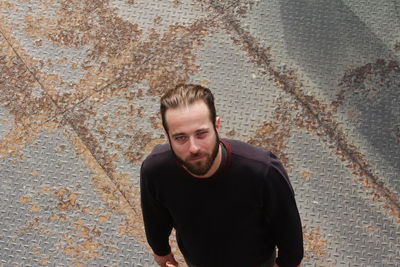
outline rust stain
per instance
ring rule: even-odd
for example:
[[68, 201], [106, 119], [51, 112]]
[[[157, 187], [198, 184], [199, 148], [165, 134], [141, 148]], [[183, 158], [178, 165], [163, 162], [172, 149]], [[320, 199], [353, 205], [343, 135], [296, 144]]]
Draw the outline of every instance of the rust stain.
[[[65, 134], [69, 137], [78, 154], [89, 169], [93, 171], [92, 184], [95, 188], [97, 193], [106, 205], [108, 209], [115, 213], [122, 214], [125, 218], [125, 224], [119, 226], [118, 233], [136, 237], [137, 240], [143, 244], [147, 244], [143, 230], [143, 226], [140, 209], [139, 190], [133, 187], [130, 187], [130, 191], [128, 196], [134, 196], [128, 198], [131, 202], [127, 203], [127, 197], [123, 197], [122, 193], [110, 179], [105, 170], [93, 156], [81, 139], [72, 132], [65, 130]], [[104, 214], [99, 216], [99, 221], [105, 220]]]
[[60, 220], [58, 219], [60, 218], [55, 215], [51, 215], [48, 219], [48, 221], [55, 221]]
[[302, 177], [306, 180], [308, 181], [310, 178], [311, 172], [307, 170], [303, 170], [301, 173]]
[[65, 188], [61, 188], [54, 193], [55, 196], [58, 200], [57, 209], [64, 211], [66, 210], [75, 209], [80, 209], [80, 204], [77, 204], [76, 201], [78, 194], [74, 193], [69, 190]]
[[42, 257], [39, 263], [41, 265], [46, 265], [49, 261], [50, 259], [47, 257], [46, 256], [42, 256]]
[[51, 193], [51, 189], [47, 186], [40, 186], [39, 189], [40, 194], [45, 194], [47, 195]]
[[15, 6], [14, 3], [6, 1], [2, 1], [1, 3], [0, 1], [0, 10], [10, 10], [14, 9]]
[[59, 145], [56, 149], [57, 152], [61, 152], [65, 150], [66, 146], [67, 145], [62, 144], [64, 145]]
[[66, 242], [64, 250], [64, 254], [72, 257], [73, 259], [87, 261], [92, 260], [100, 256], [99, 252], [101, 245], [97, 239], [97, 234], [93, 234], [91, 230], [87, 226], [83, 225], [81, 221], [77, 221], [74, 226], [78, 232], [77, 237], [72, 236], [68, 234], [64, 235]]
[[16, 233], [20, 236], [24, 235], [25, 233], [33, 231], [31, 230], [34, 229], [38, 229], [39, 223], [40, 218], [39, 217], [35, 217], [33, 220], [29, 221], [27, 221], [25, 226], [21, 226], [17, 231], [16, 229]]
[[[389, 209], [389, 213], [397, 217], [398, 223], [400, 220], [400, 204], [395, 194], [390, 191], [383, 183], [378, 182], [378, 178], [373, 174], [363, 156], [353, 144], [349, 143], [345, 134], [341, 128], [334, 119], [335, 106], [340, 104], [340, 98], [345, 94], [343, 90], [338, 93], [339, 99], [336, 103], [329, 105], [320, 102], [315, 96], [307, 95], [303, 89], [303, 84], [299, 82], [293, 70], [289, 70], [285, 68], [282, 70], [273, 66], [271, 59], [270, 48], [265, 48], [259, 45], [256, 39], [248, 32], [242, 28], [237, 18], [232, 15], [229, 11], [218, 3], [210, 1], [208, 4], [220, 17], [233, 42], [241, 46], [248, 54], [250, 59], [258, 66], [263, 69], [263, 74], [269, 75], [275, 82], [277, 87], [293, 98], [291, 101], [286, 101], [283, 103], [288, 109], [284, 114], [289, 116], [283, 116], [278, 112], [275, 111], [278, 121], [286, 125], [288, 119], [291, 123], [287, 126], [290, 130], [291, 125], [304, 129], [320, 138], [324, 142], [328, 144], [330, 148], [336, 150], [336, 155], [342, 160], [348, 162], [348, 168], [354, 170], [354, 174], [358, 175], [361, 182], [363, 178], [367, 178], [375, 193], [379, 195], [385, 200], [387, 204], [385, 208]], [[354, 71], [345, 74], [343, 80], [342, 85], [353, 81], [360, 85], [362, 80], [372, 74], [371, 71], [376, 71], [383, 85], [390, 86], [391, 80], [389, 76], [394, 72], [397, 74], [399, 70], [397, 62], [391, 61], [387, 63], [383, 60], [377, 60], [376, 64], [369, 64]], [[257, 135], [248, 141], [258, 140], [254, 143], [262, 145], [262, 136]], [[276, 132], [277, 138], [286, 139], [286, 133]], [[281, 159], [286, 160], [285, 157], [281, 155]], [[269, 140], [265, 140], [267, 145]], [[280, 137], [281, 133], [285, 136]]]
[[90, 207], [86, 206], [82, 208], [82, 212], [85, 214], [89, 214], [91, 211]]
[[318, 258], [320, 258], [324, 256], [326, 252], [327, 246], [327, 240], [323, 239], [320, 232], [318, 228], [309, 227], [303, 226], [303, 231], [304, 247], [305, 253], [304, 258], [309, 257], [313, 255]]
[[[73, 230], [63, 233], [64, 241], [56, 246], [57, 250], [61, 250], [66, 255], [71, 257], [75, 264], [84, 261], [89, 261], [99, 257], [104, 250], [110, 251], [114, 253], [117, 252], [117, 248], [113, 247], [112, 244], [108, 244], [100, 239], [101, 235], [101, 232], [96, 225], [87, 225], [80, 219], [76, 219], [71, 225]], [[67, 214], [74, 213], [81, 211], [83, 215], [86, 208], [85, 206], [80, 210], [81, 205], [77, 203], [78, 198], [78, 194], [72, 192], [68, 189], [64, 188], [60, 188], [51, 190], [42, 186], [42, 188], [47, 196], [52, 196], [58, 200], [58, 203], [53, 207], [55, 211], [64, 211], [57, 214], [51, 215], [47, 220], [47, 222], [68, 223]], [[44, 230], [47, 226], [46, 222], [39, 217], [35, 217], [32, 221], [27, 221], [25, 225], [19, 228], [16, 232], [19, 236], [31, 231], [35, 230], [42, 234], [49, 236], [52, 232]], [[102, 223], [111, 216], [105, 213], [99, 217], [99, 221], [103, 220]], [[39, 209], [37, 204], [31, 204], [31, 212], [36, 213]], [[42, 256], [44, 264], [48, 263], [49, 257]], [[38, 251], [35, 247], [32, 252], [38, 257]], [[52, 192], [51, 195], [48, 191]]]
[[20, 196], [20, 198], [19, 199], [21, 203], [26, 203], [32, 201], [32, 198], [30, 197], [24, 196]]
[[181, 1], [182, 0], [173, 0], [173, 5], [176, 7], [182, 4]]
[[9, 131], [5, 137], [0, 140], [0, 158], [11, 156], [21, 160], [22, 154], [20, 151], [25, 144], [33, 141], [37, 134], [45, 129], [54, 129], [54, 122], [46, 122], [46, 118], [51, 114], [55, 114], [55, 109], [48, 97], [36, 91], [39, 84], [25, 64], [19, 56], [15, 56], [15, 51], [8, 44], [8, 43], [0, 31], [1, 46], [0, 44], [0, 86], [1, 90], [0, 99], [0, 104], [8, 110], [13, 119], [8, 121], [11, 123]]
[[67, 215], [63, 213], [59, 213], [58, 216], [58, 220], [62, 222], [66, 222], [67, 220]]
[[109, 218], [111, 216], [108, 214], [104, 214], [106, 215], [100, 215], [98, 218], [98, 222], [100, 225], [105, 223]]
[[285, 152], [287, 138], [289, 138], [291, 134], [291, 129], [289, 124], [284, 122], [274, 121], [266, 122], [259, 126], [254, 137], [250, 138], [247, 142], [250, 144], [265, 148], [271, 151], [278, 156], [284, 165], [288, 166], [288, 158]]
[[30, 209], [32, 212], [36, 212], [35, 213], [40, 211], [40, 207], [39, 209], [38, 205], [34, 204], [32, 204]]
[[[342, 104], [346, 93], [357, 93], [371, 99], [375, 99], [379, 91], [394, 85], [396, 76], [400, 75], [400, 69], [398, 61], [378, 59], [373, 63], [369, 63], [365, 65], [347, 69], [339, 83], [340, 90], [337, 94], [337, 99], [331, 103], [334, 108], [336, 108]], [[374, 79], [374, 83], [370, 82]]]
[[32, 250], [33, 254], [34, 252], [35, 257], [38, 257], [39, 256], [38, 252], [38, 248], [33, 247]]

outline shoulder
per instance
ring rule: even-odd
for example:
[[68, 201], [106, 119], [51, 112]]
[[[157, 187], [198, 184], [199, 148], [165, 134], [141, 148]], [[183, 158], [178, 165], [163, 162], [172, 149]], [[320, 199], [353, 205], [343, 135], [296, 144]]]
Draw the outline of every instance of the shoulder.
[[269, 166], [272, 158], [276, 158], [276, 156], [272, 154], [272, 152], [268, 150], [258, 147], [249, 144], [238, 140], [227, 139], [223, 139], [223, 141], [229, 145], [231, 150], [232, 156], [240, 157], [240, 158], [258, 163], [265, 164]]
[[259, 147], [254, 146], [238, 140], [223, 139], [223, 141], [229, 145], [231, 150], [233, 164], [241, 168], [245, 167], [246, 171], [253, 174], [259, 174], [267, 184], [271, 184], [278, 183], [283, 185], [293, 192], [293, 190], [287, 173], [284, 166], [277, 156], [270, 151]]
[[142, 164], [142, 170], [146, 170], [157, 169], [161, 168], [162, 166], [166, 166], [170, 165], [171, 162], [174, 162], [174, 158], [170, 147], [169, 144], [162, 144], [160, 145], [156, 145], [151, 152], [145, 159]]

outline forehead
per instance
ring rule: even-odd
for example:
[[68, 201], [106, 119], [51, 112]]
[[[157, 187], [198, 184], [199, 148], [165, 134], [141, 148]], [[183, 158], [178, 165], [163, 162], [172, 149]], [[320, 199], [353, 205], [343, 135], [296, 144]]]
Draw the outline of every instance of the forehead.
[[168, 109], [165, 114], [165, 119], [168, 126], [168, 130], [170, 134], [180, 132], [187, 133], [185, 132], [195, 131], [201, 128], [207, 128], [213, 125], [210, 119], [210, 112], [206, 104], [202, 101], [197, 101], [192, 104], [188, 105], [183, 105], [173, 109]]

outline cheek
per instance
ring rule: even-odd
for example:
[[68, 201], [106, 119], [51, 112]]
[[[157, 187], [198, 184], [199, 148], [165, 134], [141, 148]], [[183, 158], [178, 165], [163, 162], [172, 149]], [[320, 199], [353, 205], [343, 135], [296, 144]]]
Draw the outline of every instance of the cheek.
[[206, 139], [205, 139], [200, 142], [198, 143], [200, 144], [198, 144], [200, 148], [204, 151], [208, 151], [212, 149], [214, 147], [215, 143], [215, 137], [211, 137]]
[[185, 145], [173, 143], [171, 143], [171, 145], [173, 149], [175, 154], [179, 156], [184, 155], [186, 153], [187, 149], [186, 150]]

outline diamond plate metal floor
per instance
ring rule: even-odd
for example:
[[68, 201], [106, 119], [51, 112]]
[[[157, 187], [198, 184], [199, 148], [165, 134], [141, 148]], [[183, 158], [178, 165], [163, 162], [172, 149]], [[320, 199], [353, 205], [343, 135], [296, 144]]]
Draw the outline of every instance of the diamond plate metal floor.
[[[400, 266], [400, 15], [400, 3], [396, 1], [294, 1], [282, 0], [260, 1], [197, 1], [181, 0], [149, 1], [115, 0], [21, 1], [3, 0], [0, 4], [0, 266], [155, 266], [151, 251], [146, 243], [141, 216], [138, 184], [140, 163], [155, 144], [165, 142], [158, 112], [158, 100], [164, 89], [181, 82], [201, 83], [215, 91], [218, 112], [222, 119], [222, 136], [239, 139], [271, 150], [280, 156], [290, 174], [304, 227], [305, 258], [302, 266]], [[177, 250], [176, 241], [171, 239], [182, 267], [184, 261]]]

